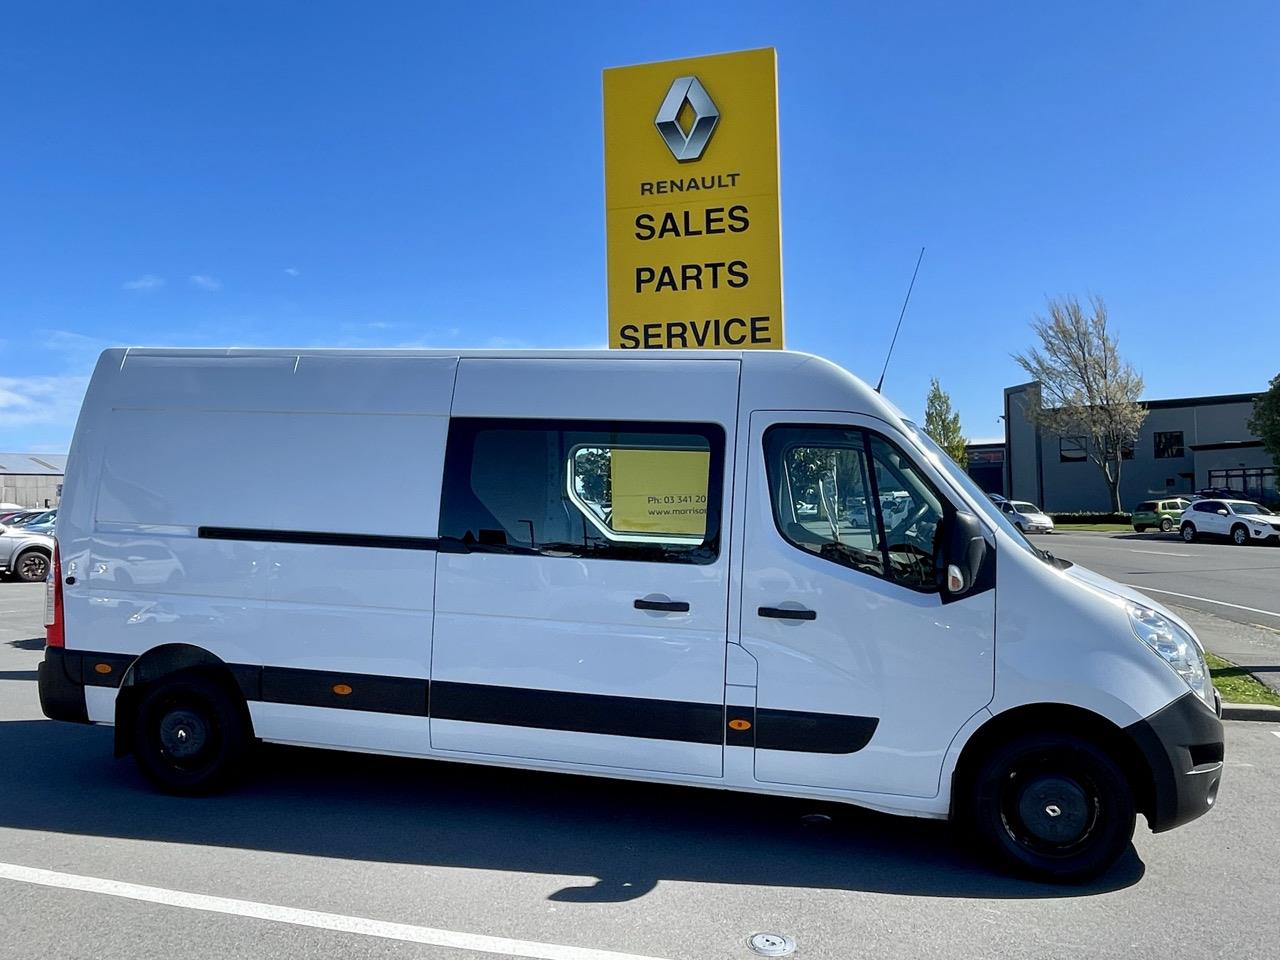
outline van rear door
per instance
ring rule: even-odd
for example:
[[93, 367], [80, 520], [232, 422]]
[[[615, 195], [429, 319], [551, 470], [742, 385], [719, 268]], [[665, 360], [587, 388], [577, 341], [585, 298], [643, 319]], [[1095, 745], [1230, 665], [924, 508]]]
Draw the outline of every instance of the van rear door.
[[437, 564], [430, 714], [432, 749], [716, 777], [722, 775], [728, 578], [727, 511], [739, 367], [738, 361], [536, 360], [465, 359], [460, 363], [446, 456]]

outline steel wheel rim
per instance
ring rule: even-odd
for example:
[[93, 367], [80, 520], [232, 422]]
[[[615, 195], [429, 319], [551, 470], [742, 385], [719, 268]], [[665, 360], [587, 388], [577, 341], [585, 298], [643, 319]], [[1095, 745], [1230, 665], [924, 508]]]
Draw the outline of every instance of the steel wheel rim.
[[166, 763], [176, 770], [185, 773], [197, 773], [208, 765], [210, 758], [216, 755], [219, 737], [216, 723], [203, 706], [170, 701], [161, 707], [160, 718], [156, 728], [156, 735], [160, 753]]
[[1018, 846], [1038, 855], [1058, 859], [1071, 857], [1087, 846], [1097, 832], [1103, 813], [1099, 790], [1091, 777], [1076, 765], [1059, 757], [1046, 754], [1024, 760], [1010, 772], [1001, 789], [1000, 812], [1005, 831]]

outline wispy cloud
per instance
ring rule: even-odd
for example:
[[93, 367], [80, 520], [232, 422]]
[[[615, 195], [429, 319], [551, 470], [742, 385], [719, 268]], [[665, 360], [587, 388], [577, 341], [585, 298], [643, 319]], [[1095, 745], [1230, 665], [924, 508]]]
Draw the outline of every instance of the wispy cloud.
[[147, 292], [156, 290], [164, 286], [166, 281], [162, 278], [151, 274], [147, 274], [135, 279], [127, 281], [122, 284], [122, 288], [126, 290]]
[[221, 282], [211, 276], [203, 274], [193, 274], [188, 279], [190, 284], [200, 289], [211, 292], [217, 291], [222, 288]]
[[89, 378], [85, 376], [52, 376], [0, 377], [0, 428], [13, 428], [34, 425], [54, 425], [67, 428], [67, 435], [69, 440], [70, 426], [74, 424]]
[[283, 272], [287, 275], [291, 277], [296, 277], [300, 276], [301, 271], [295, 267], [286, 267]]

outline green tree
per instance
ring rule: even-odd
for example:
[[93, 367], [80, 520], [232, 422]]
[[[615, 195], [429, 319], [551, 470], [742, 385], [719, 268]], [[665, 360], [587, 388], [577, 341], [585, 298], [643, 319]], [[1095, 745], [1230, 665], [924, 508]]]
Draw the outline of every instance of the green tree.
[[967, 467], [967, 441], [962, 432], [959, 414], [952, 410], [949, 394], [942, 390], [937, 378], [932, 378], [926, 406], [924, 430], [962, 468]]
[[1255, 400], [1254, 410], [1247, 426], [1263, 441], [1264, 446], [1272, 456], [1276, 465], [1280, 467], [1280, 373], [1270, 381], [1269, 389]]

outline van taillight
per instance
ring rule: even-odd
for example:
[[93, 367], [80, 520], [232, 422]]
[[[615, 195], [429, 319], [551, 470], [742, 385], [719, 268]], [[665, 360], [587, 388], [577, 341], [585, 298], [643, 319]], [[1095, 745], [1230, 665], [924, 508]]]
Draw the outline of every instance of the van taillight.
[[52, 560], [46, 582], [45, 607], [46, 646], [61, 648], [65, 646], [65, 639], [63, 613], [63, 598], [59, 550], [55, 541]]

